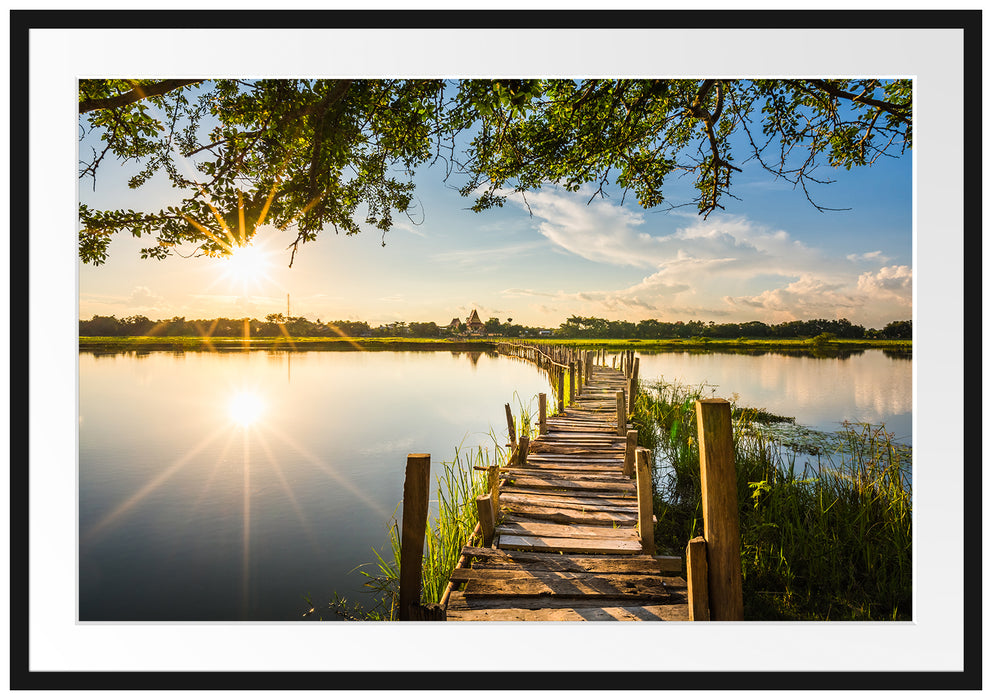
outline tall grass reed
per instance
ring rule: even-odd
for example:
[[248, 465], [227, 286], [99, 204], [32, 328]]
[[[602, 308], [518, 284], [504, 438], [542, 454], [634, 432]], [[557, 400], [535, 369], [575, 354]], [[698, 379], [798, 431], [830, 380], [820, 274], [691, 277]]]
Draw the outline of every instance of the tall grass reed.
[[[912, 504], [909, 449], [894, 443], [884, 427], [846, 423], [832, 449], [813, 456], [786, 447], [762, 429], [763, 421], [776, 419], [755, 409], [738, 407], [734, 396], [732, 404], [746, 620], [912, 620]], [[656, 538], [659, 549], [681, 555], [688, 540], [703, 533], [695, 400], [707, 396], [706, 387], [688, 387], [661, 381], [642, 385], [633, 417], [641, 441], [656, 454], [655, 483]]]

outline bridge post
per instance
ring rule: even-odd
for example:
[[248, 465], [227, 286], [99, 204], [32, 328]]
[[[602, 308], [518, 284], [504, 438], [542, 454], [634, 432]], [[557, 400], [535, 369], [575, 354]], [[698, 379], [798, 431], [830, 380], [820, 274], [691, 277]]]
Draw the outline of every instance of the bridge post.
[[626, 414], [626, 405], [625, 392], [622, 390], [616, 392], [617, 420], [617, 436], [624, 436], [626, 433], [626, 425], [627, 421]]
[[543, 436], [547, 434], [547, 395], [543, 393], [538, 394], [539, 408], [539, 435]]
[[491, 547], [493, 543], [495, 528], [495, 516], [491, 494], [487, 494], [476, 497], [479, 521], [481, 527], [484, 547]]
[[420, 607], [423, 552], [428, 513], [430, 454], [408, 454], [403, 495], [403, 507], [401, 541], [400, 584], [398, 616], [400, 620], [410, 620], [416, 616], [415, 608]]
[[516, 436], [515, 425], [510, 404], [506, 402], [505, 406], [505, 410], [508, 428], [508, 433], [511, 452], [516, 443]]
[[654, 554], [653, 513], [653, 498], [651, 474], [651, 452], [645, 448], [636, 448], [636, 483], [638, 506], [638, 532], [641, 539], [642, 552], [646, 554]]
[[717, 621], [743, 619], [742, 573], [740, 554], [739, 517], [730, 403], [723, 399], [705, 399], [695, 401], [699, 441], [704, 537], [706, 541], [710, 616]]
[[708, 594], [706, 548], [705, 538], [697, 537], [689, 541], [686, 551], [687, 589], [690, 621], [706, 621], [710, 620]]
[[637, 446], [637, 436], [638, 434], [636, 430], [628, 430], [626, 434], [626, 443], [624, 456], [623, 475], [629, 478], [634, 477], [635, 471], [635, 457]]
[[564, 371], [560, 368], [558, 368], [558, 386], [557, 409], [558, 413], [562, 413], [564, 410]]
[[576, 377], [575, 368], [575, 362], [571, 359], [568, 363], [568, 373], [569, 383], [568, 381], [569, 390], [568, 394], [569, 398], [569, 403], [574, 403], [577, 394], [575, 381]]
[[638, 389], [639, 358], [634, 358], [631, 364], [631, 372], [630, 379], [628, 383], [628, 413], [633, 415], [635, 408], [636, 397]]

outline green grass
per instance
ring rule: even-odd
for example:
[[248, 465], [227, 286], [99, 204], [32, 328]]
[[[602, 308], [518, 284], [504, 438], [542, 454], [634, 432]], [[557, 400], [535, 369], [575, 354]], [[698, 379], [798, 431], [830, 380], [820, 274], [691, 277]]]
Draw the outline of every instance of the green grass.
[[[732, 403], [746, 620], [912, 620], [912, 498], [908, 478], [911, 462], [910, 449], [893, 442], [882, 427], [849, 423], [836, 437], [829, 450], [814, 458], [785, 447], [755, 419], [760, 414]], [[694, 388], [660, 382], [645, 386], [638, 397], [634, 420], [656, 458], [655, 492], [656, 540], [660, 551], [682, 555], [688, 540], [703, 533], [695, 400], [705, 395], [704, 387]]]
[[[493, 451], [480, 447], [467, 451], [456, 448], [453, 461], [442, 463], [442, 470], [436, 477], [436, 498], [431, 504], [436, 513], [429, 521], [425, 539], [425, 550], [422, 568], [422, 603], [439, 603], [448, 584], [452, 571], [457, 564], [463, 546], [467, 545], [479, 520], [475, 498], [489, 492], [487, 472], [475, 469], [503, 462], [508, 456], [493, 433]], [[400, 524], [394, 513], [389, 533], [388, 551], [382, 552], [373, 549], [375, 560], [372, 571], [361, 569], [357, 572], [366, 578], [365, 586], [372, 589], [372, 606], [363, 606], [334, 594], [330, 603], [321, 610], [310, 604], [310, 615], [322, 620], [325, 613], [334, 619], [381, 621], [396, 620], [399, 595], [401, 536]]]

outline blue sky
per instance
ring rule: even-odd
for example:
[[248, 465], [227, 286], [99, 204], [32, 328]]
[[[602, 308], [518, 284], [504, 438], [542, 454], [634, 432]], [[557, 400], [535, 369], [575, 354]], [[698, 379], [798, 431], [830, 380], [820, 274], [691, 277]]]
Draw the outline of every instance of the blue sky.
[[[751, 164], [733, 178], [733, 192], [740, 200], [725, 199], [726, 209], [703, 219], [692, 206], [644, 211], [630, 195], [621, 206], [621, 191], [608, 190], [609, 198], [589, 202], [591, 191], [573, 193], [551, 186], [527, 195], [527, 205], [516, 195], [502, 208], [475, 214], [468, 209], [472, 202], [444, 183], [441, 166], [421, 168], [416, 174], [418, 209], [410, 222], [400, 215], [384, 239], [376, 229], [348, 237], [329, 231], [300, 249], [290, 270], [287, 249], [296, 234], [262, 227], [255, 244], [267, 254], [265, 274], [252, 281], [230, 279], [215, 259], [140, 260], [138, 250], [149, 242], [121, 237], [111, 245], [109, 261], [103, 266], [79, 265], [79, 316], [141, 314], [153, 319], [233, 317], [286, 313], [288, 294], [291, 314], [324, 320], [365, 320], [375, 325], [397, 321], [433, 321], [443, 325], [476, 309], [484, 320], [493, 316], [532, 326], [556, 327], [572, 314], [621, 320], [783, 321], [812, 318], [845, 318], [872, 328], [912, 317], [912, 153], [851, 171], [820, 168], [815, 175], [836, 181], [811, 190], [817, 204], [846, 211], [819, 212], [800, 191]], [[127, 170], [107, 161], [102, 168], [94, 191], [89, 181], [80, 184], [81, 200], [96, 206], [161, 207], [156, 188], [130, 192], [125, 185]], [[691, 196], [691, 182], [673, 179], [665, 191], [668, 202], [687, 202]]]

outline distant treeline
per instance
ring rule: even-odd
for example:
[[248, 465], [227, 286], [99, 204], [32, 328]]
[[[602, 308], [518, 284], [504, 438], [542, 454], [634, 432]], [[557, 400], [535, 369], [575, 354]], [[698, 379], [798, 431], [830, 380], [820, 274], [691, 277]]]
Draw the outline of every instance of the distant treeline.
[[664, 322], [653, 319], [642, 320], [638, 323], [572, 316], [555, 331], [556, 337], [577, 338], [618, 338], [665, 339], [702, 337], [707, 338], [811, 338], [824, 335], [847, 339], [912, 339], [912, 321], [892, 321], [880, 330], [852, 323], [846, 319], [833, 320], [817, 319], [802, 321], [790, 321], [772, 325], [759, 321], [717, 324], [713, 322], [693, 321]]
[[[912, 321], [893, 321], [880, 330], [850, 323], [847, 319], [794, 321], [771, 325], [759, 321], [717, 324], [711, 321], [664, 322], [649, 318], [638, 323], [572, 316], [555, 330], [522, 326], [490, 317], [482, 334], [509, 337], [533, 337], [550, 334], [558, 338], [643, 339], [710, 338], [811, 338], [823, 335], [846, 339], [912, 339]], [[275, 337], [287, 335], [291, 337], [408, 337], [431, 338], [458, 337], [468, 332], [464, 324], [454, 328], [430, 322], [395, 323], [373, 328], [365, 321], [311, 321], [303, 317], [286, 317], [281, 314], [269, 314], [264, 320], [219, 318], [210, 320], [187, 320], [183, 317], [154, 321], [139, 315], [118, 319], [114, 316], [96, 316], [79, 322], [79, 336], [152, 336]]]

